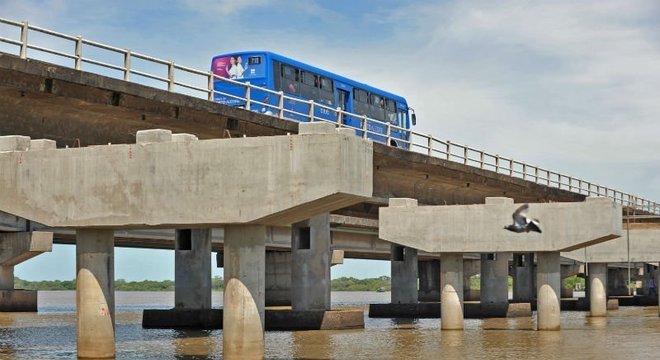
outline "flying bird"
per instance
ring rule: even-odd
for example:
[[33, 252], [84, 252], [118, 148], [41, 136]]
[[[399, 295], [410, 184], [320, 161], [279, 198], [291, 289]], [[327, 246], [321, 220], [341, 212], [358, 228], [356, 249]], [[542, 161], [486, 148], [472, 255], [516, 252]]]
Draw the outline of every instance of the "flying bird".
[[540, 226], [540, 221], [537, 219], [533, 219], [528, 217], [526, 212], [529, 207], [529, 204], [524, 204], [517, 209], [512, 215], [513, 220], [513, 224], [504, 226], [504, 229], [514, 232], [518, 233], [534, 231], [535, 232], [542, 233]]

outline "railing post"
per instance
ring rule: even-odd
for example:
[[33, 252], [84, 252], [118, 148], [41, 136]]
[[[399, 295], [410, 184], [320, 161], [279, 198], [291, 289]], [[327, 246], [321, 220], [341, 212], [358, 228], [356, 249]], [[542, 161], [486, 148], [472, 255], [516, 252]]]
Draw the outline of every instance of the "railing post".
[[572, 183], [572, 179], [573, 181], [572, 177], [569, 177], [568, 180], [569, 192], [572, 192], [572, 187], [573, 189]]
[[509, 176], [513, 177], [513, 171], [514, 163], [513, 159], [510, 159], [509, 162]]
[[386, 136], [386, 145], [390, 146], [391, 144], [391, 123], [389, 122], [387, 123]]
[[451, 160], [451, 143], [448, 139], [446, 142], [446, 160]]
[[278, 106], [279, 112], [279, 117], [280, 119], [284, 119], [284, 94], [283, 90], [278, 92], [279, 96], [279, 102]]
[[463, 155], [464, 161], [463, 163], [466, 165], [468, 164], [468, 147], [466, 144], [464, 147]]
[[546, 185], [549, 186], [550, 186], [550, 176], [551, 172], [548, 170], [546, 170]]
[[498, 173], [499, 173], [500, 167], [500, 157], [497, 153], [496, 155], [495, 158], [495, 172]]
[[245, 109], [249, 111], [251, 110], [251, 88], [250, 83], [249, 81], [245, 83], [246, 88], [245, 91], [245, 98], [246, 100]]
[[483, 169], [484, 169], [484, 153], [482, 150], [480, 153], [480, 168]]
[[75, 69], [77, 70], [81, 70], [82, 56], [82, 36], [78, 35], [76, 39], [75, 48], [75, 58], [76, 56], [75, 63]]
[[131, 65], [131, 50], [127, 49], [124, 54], [124, 81], [130, 81], [130, 77], [131, 69], [130, 71]]
[[310, 100], [309, 103], [309, 114], [310, 122], [313, 122], [315, 117], [314, 116], [315, 106], [315, 102], [312, 100]]
[[210, 101], [214, 101], [214, 75], [212, 71], [209, 71], [207, 74], [207, 78], [208, 82], [207, 86], [208, 94], [208, 100]]
[[523, 180], [526, 180], [527, 174], [527, 166], [525, 162], [523, 162]]
[[341, 107], [337, 107], [336, 109], [337, 115], [337, 121], [338, 127], [342, 127], [343, 126], [342, 122], [343, 124], [342, 118], [343, 116]]
[[539, 168], [537, 167], [535, 167], [535, 174], [534, 172], [535, 179], [535, 183], [538, 183], [539, 181]]
[[363, 115], [363, 122], [362, 126], [363, 134], [363, 139], [367, 139], [368, 137], [368, 119], [366, 115]]
[[429, 156], [433, 156], [433, 138], [430, 134], [427, 139], [428, 150], [428, 154]]
[[168, 91], [172, 92], [174, 88], [174, 62], [172, 61], [170, 61], [168, 65]]
[[21, 37], [20, 58], [22, 59], [26, 59], [27, 57], [28, 41], [28, 31], [29, 29], [28, 22], [23, 22], [21, 28], [20, 39]]

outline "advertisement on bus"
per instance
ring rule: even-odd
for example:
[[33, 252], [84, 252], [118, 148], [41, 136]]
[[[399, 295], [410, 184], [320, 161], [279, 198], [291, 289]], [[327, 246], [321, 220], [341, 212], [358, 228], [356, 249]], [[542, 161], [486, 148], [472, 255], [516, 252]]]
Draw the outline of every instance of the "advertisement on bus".
[[236, 80], [255, 78], [263, 77], [265, 74], [263, 56], [248, 56], [234, 55], [215, 58], [213, 62], [212, 67], [214, 74], [220, 77]]

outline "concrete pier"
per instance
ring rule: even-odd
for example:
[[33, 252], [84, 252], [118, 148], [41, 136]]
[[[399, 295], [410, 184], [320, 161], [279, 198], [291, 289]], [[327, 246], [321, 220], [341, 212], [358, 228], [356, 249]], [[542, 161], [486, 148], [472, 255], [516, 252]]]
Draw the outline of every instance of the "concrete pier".
[[115, 320], [114, 313], [115, 309], [114, 292], [114, 230], [77, 229], [76, 234], [76, 257], [77, 263], [76, 294], [77, 316], [77, 349], [79, 358], [115, 358]]
[[417, 303], [418, 299], [417, 278], [418, 269], [417, 254], [417, 250], [412, 248], [392, 244], [391, 249], [391, 304], [412, 304]]
[[329, 310], [331, 305], [330, 300], [330, 264], [331, 252], [330, 247], [331, 241], [329, 213], [313, 216], [308, 220], [294, 224], [292, 228], [292, 285], [291, 289], [292, 301], [292, 309], [296, 311], [319, 310]]
[[588, 289], [589, 293], [590, 313], [591, 317], [602, 317], [607, 315], [607, 296], [606, 292], [607, 286], [607, 263], [588, 263], [588, 282], [589, 284]]
[[182, 229], [175, 232], [175, 309], [196, 310], [211, 309], [211, 229]]
[[480, 301], [480, 289], [472, 289], [471, 284], [471, 278], [481, 272], [481, 259], [463, 259], [463, 297], [464, 301]]
[[505, 316], [508, 308], [508, 264], [511, 253], [503, 252], [501, 253], [493, 253], [481, 254], [480, 300], [481, 306], [484, 311], [499, 313]]
[[537, 326], [539, 331], [554, 330], [560, 330], [560, 289], [561, 285], [560, 264], [560, 255], [558, 251], [556, 252], [541, 252], [537, 253], [538, 260], [537, 277], [538, 290], [537, 297]]
[[226, 359], [262, 359], [264, 355], [265, 284], [265, 243], [267, 236], [267, 227], [262, 225], [231, 225], [225, 227], [224, 260], [224, 285], [225, 283], [223, 318], [223, 354]]
[[0, 290], [13, 290], [14, 286], [14, 266], [6, 266], [2, 265], [4, 266], [0, 266]]
[[441, 330], [463, 330], [464, 326], [463, 307], [463, 255], [460, 253], [442, 253], [441, 259]]
[[534, 253], [526, 253], [522, 254], [513, 254], [513, 269], [512, 273], [513, 281], [513, 303], [526, 302], [532, 302], [535, 298]]
[[427, 261], [418, 261], [418, 272], [419, 282], [418, 301], [432, 302], [436, 302], [440, 301], [440, 260], [429, 260]]

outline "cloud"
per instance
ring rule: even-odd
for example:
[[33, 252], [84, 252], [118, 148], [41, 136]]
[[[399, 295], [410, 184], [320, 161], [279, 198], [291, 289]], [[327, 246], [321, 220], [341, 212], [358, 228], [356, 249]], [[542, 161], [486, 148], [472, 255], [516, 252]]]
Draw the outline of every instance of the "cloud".
[[254, 7], [262, 7], [271, 3], [271, 0], [185, 0], [184, 3], [192, 10], [224, 16], [231, 16]]

